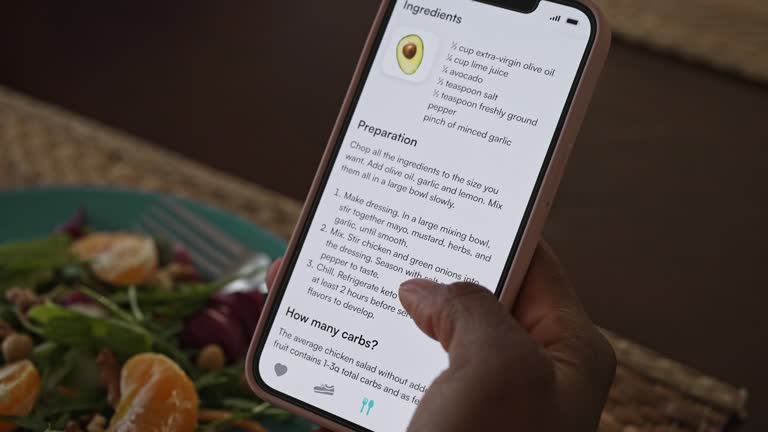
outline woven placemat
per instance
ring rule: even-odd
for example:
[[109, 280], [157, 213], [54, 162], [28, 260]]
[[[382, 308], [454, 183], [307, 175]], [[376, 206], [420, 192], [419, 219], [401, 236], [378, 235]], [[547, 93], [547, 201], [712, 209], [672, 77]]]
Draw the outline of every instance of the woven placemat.
[[[201, 200], [232, 211], [287, 238], [291, 233], [300, 209], [300, 203], [258, 186], [237, 179], [157, 148], [139, 140], [0, 87], [0, 188], [32, 187], [41, 185], [80, 184], [138, 188], [175, 194]], [[732, 421], [745, 416], [746, 391], [711, 378], [611, 333], [605, 332], [616, 349], [619, 366], [609, 401], [602, 419], [601, 432], [652, 432], [673, 431], [710, 432], [723, 431]]]
[[603, 8], [616, 35], [621, 38], [639, 43], [754, 80], [768, 82], [768, 1], [762, 0], [596, 0]]

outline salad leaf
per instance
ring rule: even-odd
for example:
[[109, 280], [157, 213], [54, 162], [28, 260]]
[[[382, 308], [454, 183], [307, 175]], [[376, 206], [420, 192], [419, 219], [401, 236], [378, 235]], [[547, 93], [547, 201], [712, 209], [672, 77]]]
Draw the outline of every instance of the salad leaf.
[[[200, 398], [202, 406], [210, 407], [231, 409], [235, 407], [225, 405], [224, 401], [233, 398], [239, 400], [248, 400], [255, 401], [257, 405], [262, 402], [253, 397], [252, 393], [243, 380], [243, 363], [239, 363], [214, 371], [203, 374], [196, 378], [194, 382]], [[247, 409], [240, 409], [240, 411], [249, 411], [254, 407], [250, 405]]]
[[32, 416], [41, 419], [49, 419], [60, 416], [63, 414], [71, 414], [77, 412], [92, 413], [97, 412], [101, 412], [106, 409], [108, 405], [105, 392], [102, 390], [95, 390], [93, 391], [81, 392], [74, 397], [54, 396], [42, 399], [38, 403], [34, 411]]
[[50, 341], [45, 341], [36, 347], [32, 354], [32, 360], [42, 374], [42, 397], [46, 397], [51, 392], [61, 385], [77, 393], [101, 388], [100, 371], [93, 353], [85, 349], [64, 347]]
[[170, 339], [175, 338], [183, 331], [184, 325], [182, 321], [173, 321], [171, 322], [164, 322], [156, 324], [154, 323], [148, 323], [148, 328], [160, 338], [165, 339]]
[[19, 308], [14, 306], [13, 309], [15, 316], [16, 320], [20, 326], [30, 333], [40, 336], [42, 335], [42, 329], [30, 322], [27, 315], [24, 314]]
[[[106, 389], [101, 381], [95, 355], [101, 348], [109, 348], [122, 360], [140, 352], [155, 351], [169, 356], [195, 381], [202, 408], [219, 410], [225, 414], [204, 426], [216, 430], [228, 430], [238, 421], [267, 416], [279, 418], [284, 413], [259, 400], [255, 400], [242, 379], [242, 363], [229, 366], [221, 370], [207, 373], [197, 368], [193, 361], [196, 350], [182, 349], [179, 339], [189, 316], [214, 305], [210, 298], [229, 281], [219, 281], [214, 283], [173, 281], [172, 286], [139, 285], [121, 289], [105, 284], [94, 277], [89, 265], [70, 252], [72, 236], [59, 234], [28, 241], [0, 245], [0, 318], [16, 329], [24, 329], [39, 341], [31, 357], [42, 376], [42, 390], [32, 413], [24, 418], [0, 416], [17, 424], [20, 431], [62, 431], [70, 419], [76, 419], [82, 414], [100, 413], [109, 419], [113, 412], [107, 401]], [[3, 300], [3, 291], [16, 286], [31, 289], [45, 302], [24, 312], [17, 306]], [[91, 316], [72, 308], [55, 304], [55, 300], [67, 303], [92, 305], [107, 315]], [[88, 231], [80, 214], [64, 231], [76, 236]], [[178, 259], [170, 245], [157, 241], [164, 265]]]
[[236, 422], [242, 420], [246, 420], [253, 416], [247, 413], [231, 413], [228, 417], [208, 423], [204, 427], [199, 429], [206, 432], [218, 432], [231, 431], [236, 426]]
[[220, 386], [236, 386], [240, 387], [242, 384], [240, 378], [242, 371], [241, 365], [234, 365], [236, 366], [221, 369], [209, 372], [200, 376], [194, 383], [198, 392], [201, 392], [209, 388]]
[[173, 360], [185, 371], [190, 375], [193, 376], [197, 374], [197, 369], [190, 360], [188, 354], [181, 350], [176, 343], [160, 338], [154, 338], [154, 346], [157, 352], [164, 354]]
[[236, 412], [245, 413], [254, 418], [268, 416], [280, 418], [284, 418], [291, 417], [289, 413], [281, 409], [271, 406], [268, 402], [264, 402], [259, 400], [236, 398], [226, 398], [221, 401], [221, 405]]
[[254, 415], [260, 414], [270, 407], [269, 403], [259, 401], [255, 401], [247, 399], [228, 398], [223, 400], [222, 401], [222, 405], [235, 411], [240, 412], [248, 412]]
[[30, 415], [23, 418], [9, 418], [9, 420], [21, 427], [25, 431], [44, 431], [63, 430], [68, 420], [76, 418], [78, 414], [88, 414], [99, 413], [106, 414], [110, 411], [103, 388], [89, 391], [80, 392], [74, 396], [65, 396], [57, 394], [45, 395], [38, 400], [34, 410]]
[[14, 424], [19, 427], [32, 430], [40, 430], [45, 431], [49, 430], [49, 423], [42, 419], [38, 417], [18, 417], [12, 416], [0, 415], [0, 419]]
[[145, 318], [139, 304], [137, 291], [135, 286], [131, 285], [128, 289], [128, 296], [130, 308], [134, 318], [138, 322], [143, 322]]
[[4, 302], [0, 302], [0, 319], [1, 319], [15, 326], [18, 324], [16, 315], [15, 306]]
[[119, 319], [126, 322], [131, 323], [135, 322], [134, 317], [130, 314], [121, 308], [110, 299], [91, 289], [86, 287], [81, 287], [80, 291], [98, 303]]
[[74, 349], [69, 350], [50, 341], [46, 341], [36, 347], [32, 354], [32, 359], [38, 369], [43, 372], [42, 381], [42, 391], [44, 394], [55, 388], [67, 374], [69, 374], [74, 366]]
[[34, 288], [41, 284], [49, 282], [54, 278], [59, 270], [78, 264], [78, 259], [69, 251], [70, 239], [63, 235], [55, 235], [49, 237], [27, 241], [0, 245], [0, 292], [15, 286], [20, 286]]
[[119, 357], [125, 357], [142, 352], [149, 351], [152, 346], [153, 336], [142, 327], [127, 322], [112, 318], [103, 319], [90, 317], [84, 314], [49, 303], [32, 307], [28, 312], [28, 317], [41, 325], [42, 336], [48, 340], [62, 345], [95, 349], [109, 346]]
[[[199, 311], [206, 305], [211, 295], [221, 288], [221, 284], [201, 283], [178, 284], [172, 291], [160, 289], [136, 289], [134, 302], [140, 304], [145, 315], [148, 313], [165, 317], [180, 319]], [[129, 291], [121, 291], [111, 296], [111, 300], [118, 304], [130, 306], [131, 300], [131, 295]]]

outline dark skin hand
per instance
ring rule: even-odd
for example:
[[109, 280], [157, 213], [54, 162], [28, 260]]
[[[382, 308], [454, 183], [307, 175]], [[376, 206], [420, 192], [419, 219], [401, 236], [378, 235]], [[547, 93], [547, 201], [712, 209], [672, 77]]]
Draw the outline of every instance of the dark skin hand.
[[[547, 432], [595, 432], [615, 372], [615, 357], [611, 346], [587, 316], [555, 256], [546, 245], [540, 245], [535, 254], [514, 308], [511, 313], [485, 288], [470, 283], [438, 284], [425, 280], [411, 280], [402, 284], [399, 291], [401, 303], [424, 333], [440, 342], [449, 355], [450, 365], [429, 387], [415, 413], [408, 430], [414, 432], [440, 431], [444, 432], [505, 430]], [[269, 284], [274, 281], [279, 263], [275, 262], [268, 275]]]

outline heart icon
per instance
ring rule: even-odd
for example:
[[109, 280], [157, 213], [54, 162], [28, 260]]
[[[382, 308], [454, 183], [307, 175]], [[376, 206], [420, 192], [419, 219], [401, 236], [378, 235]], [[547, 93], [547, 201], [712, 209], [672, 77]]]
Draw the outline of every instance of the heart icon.
[[275, 373], [276, 373], [278, 377], [283, 375], [287, 373], [288, 369], [285, 365], [278, 363], [276, 363], [274, 367]]

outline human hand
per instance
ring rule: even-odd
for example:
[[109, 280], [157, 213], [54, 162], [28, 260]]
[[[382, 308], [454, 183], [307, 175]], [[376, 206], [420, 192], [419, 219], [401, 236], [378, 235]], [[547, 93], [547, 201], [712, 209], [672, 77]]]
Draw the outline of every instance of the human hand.
[[[475, 430], [505, 430], [547, 432], [592, 432], [596, 430], [615, 369], [615, 359], [612, 348], [588, 318], [550, 249], [542, 244], [536, 252], [511, 314], [490, 291], [480, 286], [466, 283], [442, 285], [426, 280], [412, 280], [401, 284], [400, 300], [421, 330], [441, 343], [449, 355], [450, 365], [431, 385], [425, 394], [411, 422], [409, 430], [415, 432], [437, 431], [444, 432]], [[274, 281], [279, 265], [277, 261], [268, 272], [268, 284]]]
[[615, 372], [615, 357], [611, 346], [588, 318], [556, 258], [545, 244], [537, 249], [511, 315], [488, 289], [473, 284], [457, 283], [445, 286], [422, 280], [407, 281], [400, 288], [401, 302], [422, 331], [440, 342], [449, 354], [450, 365], [431, 385], [424, 396], [409, 427], [412, 432], [432, 431], [505, 430], [547, 432], [593, 432], [597, 430], [599, 419]]

